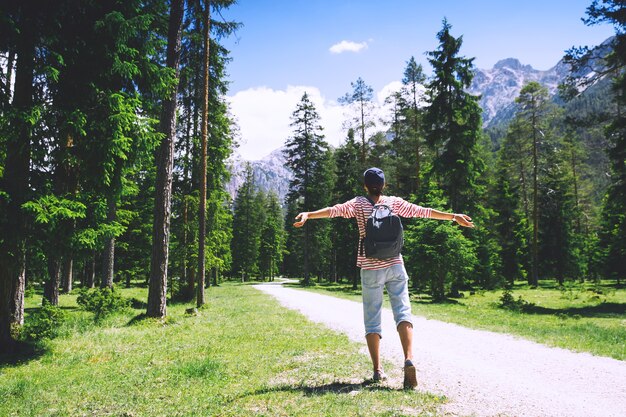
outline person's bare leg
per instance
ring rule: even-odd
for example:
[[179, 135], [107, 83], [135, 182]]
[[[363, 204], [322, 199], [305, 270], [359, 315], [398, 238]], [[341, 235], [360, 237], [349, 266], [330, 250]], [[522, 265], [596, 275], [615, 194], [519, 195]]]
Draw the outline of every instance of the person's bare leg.
[[405, 358], [404, 371], [404, 389], [413, 389], [417, 386], [416, 371], [415, 367], [412, 362], [413, 357], [412, 346], [412, 342], [413, 328], [411, 323], [407, 322], [401, 322], [397, 327], [404, 353]]
[[370, 333], [366, 335], [366, 339], [370, 356], [372, 361], [373, 367], [374, 372], [378, 372], [382, 371], [380, 363], [380, 335], [376, 333]]
[[399, 324], [397, 328], [400, 338], [403, 350], [405, 360], [413, 360], [412, 338], [413, 332], [413, 327], [411, 323], [403, 321]]

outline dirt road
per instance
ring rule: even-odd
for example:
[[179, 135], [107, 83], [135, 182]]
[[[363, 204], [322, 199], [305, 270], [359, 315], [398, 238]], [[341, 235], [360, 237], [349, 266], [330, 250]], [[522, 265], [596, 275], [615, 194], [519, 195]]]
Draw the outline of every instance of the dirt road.
[[[441, 410], [442, 415], [466, 416], [593, 417], [626, 417], [626, 362], [550, 347], [507, 335], [465, 328], [460, 326], [414, 316], [414, 352], [418, 375], [418, 389], [446, 396], [451, 400]], [[348, 335], [350, 339], [364, 344], [364, 330], [362, 320], [362, 307], [360, 303], [285, 287], [275, 284], [256, 285], [256, 288], [275, 297], [285, 307], [299, 311], [311, 320]], [[391, 311], [384, 309], [383, 314], [383, 339], [381, 345], [381, 354], [401, 367], [403, 358]]]

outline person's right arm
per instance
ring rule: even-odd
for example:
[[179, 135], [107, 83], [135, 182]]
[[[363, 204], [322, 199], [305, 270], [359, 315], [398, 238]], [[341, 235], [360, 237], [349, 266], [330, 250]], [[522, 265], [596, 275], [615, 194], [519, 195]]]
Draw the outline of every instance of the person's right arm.
[[312, 212], [301, 212], [296, 216], [296, 220], [300, 220], [293, 224], [294, 227], [298, 228], [303, 226], [309, 218], [310, 219], [325, 218], [330, 217], [330, 212], [332, 208], [328, 207]]

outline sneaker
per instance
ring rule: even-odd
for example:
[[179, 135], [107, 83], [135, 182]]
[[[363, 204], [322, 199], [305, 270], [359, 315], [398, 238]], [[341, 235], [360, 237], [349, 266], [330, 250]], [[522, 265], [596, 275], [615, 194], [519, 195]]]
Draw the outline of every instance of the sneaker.
[[387, 379], [387, 377], [383, 370], [378, 370], [374, 372], [372, 379], [374, 382], [378, 382], [383, 381]]
[[417, 385], [416, 372], [416, 368], [410, 360], [406, 360], [404, 367], [404, 389], [410, 390], [415, 389]]

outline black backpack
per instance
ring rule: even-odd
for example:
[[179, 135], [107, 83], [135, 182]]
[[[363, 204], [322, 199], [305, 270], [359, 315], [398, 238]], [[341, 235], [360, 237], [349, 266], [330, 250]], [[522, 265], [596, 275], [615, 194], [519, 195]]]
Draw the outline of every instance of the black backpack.
[[395, 258], [400, 254], [403, 246], [403, 228], [400, 217], [394, 213], [389, 205], [381, 204], [374, 204], [368, 197], [368, 201], [375, 207], [367, 220], [365, 226], [365, 236], [362, 242], [365, 257], [369, 258], [382, 259]]

